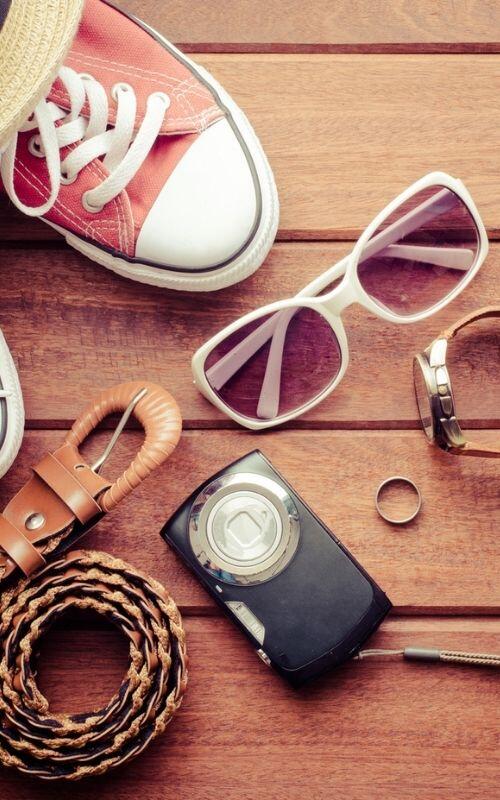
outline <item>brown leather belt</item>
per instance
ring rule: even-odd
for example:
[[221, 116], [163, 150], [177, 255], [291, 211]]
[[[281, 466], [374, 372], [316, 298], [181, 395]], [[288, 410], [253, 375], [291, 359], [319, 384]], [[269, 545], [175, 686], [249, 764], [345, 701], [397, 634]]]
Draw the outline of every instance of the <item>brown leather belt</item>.
[[[129, 565], [106, 554], [88, 551], [72, 551], [2, 596], [0, 602], [0, 635], [4, 643], [0, 672], [0, 761], [32, 776], [50, 780], [60, 779], [75, 780], [92, 775], [99, 775], [139, 754], [166, 726], [181, 703], [187, 680], [187, 662], [184, 632], [177, 607], [164, 588], [156, 581], [145, 576]], [[65, 612], [72, 607], [92, 610], [105, 617], [121, 630], [130, 643], [129, 667], [118, 691], [104, 708], [74, 715], [50, 713], [47, 702], [36, 686], [33, 658], [39, 637]]]
[[[53, 453], [46, 455], [33, 469], [33, 476], [8, 504], [0, 518], [0, 590], [11, 574], [21, 571], [26, 576], [45, 565], [47, 558], [68, 548], [107, 512], [114, 508], [158, 466], [172, 453], [179, 439], [182, 423], [178, 407], [172, 396], [161, 387], [149, 382], [132, 382], [117, 386], [103, 392], [89, 404], [67, 435], [62, 446]], [[138, 396], [132, 411], [146, 431], [144, 443], [126, 471], [113, 484], [101, 476], [84, 460], [78, 448], [89, 434], [107, 415], [128, 409]]]
[[[179, 410], [172, 396], [156, 384], [134, 382], [115, 387], [100, 394], [74, 423], [61, 448], [43, 458], [33, 469], [33, 476], [9, 503], [0, 518], [0, 728], [0, 762], [43, 779], [76, 779], [102, 773], [140, 753], [152, 738], [162, 731], [181, 702], [187, 679], [184, 633], [177, 607], [163, 587], [125, 563], [101, 552], [65, 551], [107, 512], [111, 510], [171, 454], [179, 439], [182, 425]], [[120, 689], [104, 709], [76, 715], [50, 714], [47, 702], [36, 686], [33, 653], [37, 640], [58, 617], [71, 607], [91, 609], [111, 620], [130, 640], [130, 665]], [[144, 443], [127, 470], [113, 484], [97, 474], [132, 410], [146, 432]], [[118, 411], [126, 411], [104, 455], [92, 468], [79, 453], [79, 446], [105, 416]], [[27, 577], [15, 583], [21, 571]]]

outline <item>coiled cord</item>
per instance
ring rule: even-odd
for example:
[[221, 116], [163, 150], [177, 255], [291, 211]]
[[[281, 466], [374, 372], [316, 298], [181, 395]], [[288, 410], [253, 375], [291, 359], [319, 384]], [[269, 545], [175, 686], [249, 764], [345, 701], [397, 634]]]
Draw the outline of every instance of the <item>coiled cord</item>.
[[[2, 645], [0, 668], [0, 762], [38, 778], [75, 780], [91, 775], [99, 775], [139, 754], [158, 734], [162, 733], [181, 703], [187, 680], [187, 662], [184, 631], [177, 607], [162, 585], [120, 560], [103, 553], [88, 551], [72, 551], [29, 578], [20, 582], [0, 596], [0, 640]], [[130, 642], [130, 659], [128, 669], [120, 688], [103, 709], [78, 714], [51, 714], [47, 701], [36, 685], [33, 660], [38, 640], [59, 617], [70, 608], [90, 609], [105, 617], [123, 632]]]

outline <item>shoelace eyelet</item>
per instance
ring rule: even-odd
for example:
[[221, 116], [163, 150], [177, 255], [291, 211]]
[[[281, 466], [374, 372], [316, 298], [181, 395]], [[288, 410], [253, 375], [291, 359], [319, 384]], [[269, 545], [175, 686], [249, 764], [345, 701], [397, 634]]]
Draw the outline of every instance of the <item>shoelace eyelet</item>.
[[61, 184], [65, 185], [69, 185], [75, 182], [78, 176], [78, 173], [76, 173], [72, 176], [70, 176], [65, 172], [61, 169], [60, 178]]
[[[37, 205], [26, 205], [19, 196], [14, 185], [15, 155], [8, 160], [3, 158], [4, 153], [11, 153], [17, 140], [12, 139], [0, 148], [3, 174], [7, 170], [6, 190], [16, 206], [29, 215], [46, 215], [55, 204], [60, 187], [74, 182], [84, 168], [97, 158], [109, 156], [109, 164], [113, 166], [109, 178], [85, 193], [79, 192], [82, 209], [93, 215], [98, 214], [123, 191], [144, 163], [162, 130], [166, 113], [171, 101], [167, 93], [159, 91], [149, 95], [146, 107], [137, 109], [134, 87], [121, 82], [114, 85], [112, 94], [116, 98], [117, 112], [111, 113], [105, 94], [110, 95], [110, 88], [98, 81], [90, 74], [77, 72], [69, 67], [62, 66], [58, 74], [69, 99], [69, 109], [60, 107], [47, 96], [38, 106], [31, 121], [18, 130], [29, 132], [24, 145], [32, 157], [44, 159], [47, 163], [49, 194], [45, 201]], [[67, 147], [72, 147], [71, 169], [66, 170], [63, 156]], [[94, 145], [83, 144], [89, 130]], [[33, 119], [37, 121], [38, 132], [33, 131]]]
[[42, 146], [38, 135], [34, 135], [29, 139], [27, 147], [29, 152], [34, 156], [38, 158], [45, 158], [45, 153]]
[[104, 206], [95, 206], [90, 203], [87, 196], [90, 192], [85, 192], [81, 198], [82, 205], [84, 209], [90, 213], [96, 214], [101, 212]]
[[133, 88], [128, 84], [124, 82], [115, 83], [111, 89], [111, 96], [116, 103], [118, 99], [118, 93], [121, 92], [127, 93], [129, 92], [133, 92]]
[[167, 110], [170, 107], [171, 103], [171, 99], [169, 95], [164, 92], [160, 91], [158, 91], [151, 94], [150, 97], [157, 97], [163, 101]]

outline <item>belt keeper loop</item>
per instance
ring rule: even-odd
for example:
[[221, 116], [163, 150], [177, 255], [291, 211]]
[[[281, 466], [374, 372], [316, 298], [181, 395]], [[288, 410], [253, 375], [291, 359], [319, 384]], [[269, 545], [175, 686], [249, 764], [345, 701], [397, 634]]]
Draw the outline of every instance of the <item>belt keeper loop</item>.
[[33, 469], [35, 473], [61, 500], [71, 511], [80, 523], [84, 524], [101, 512], [100, 506], [78, 479], [76, 474], [72, 473], [51, 454], [47, 454]]

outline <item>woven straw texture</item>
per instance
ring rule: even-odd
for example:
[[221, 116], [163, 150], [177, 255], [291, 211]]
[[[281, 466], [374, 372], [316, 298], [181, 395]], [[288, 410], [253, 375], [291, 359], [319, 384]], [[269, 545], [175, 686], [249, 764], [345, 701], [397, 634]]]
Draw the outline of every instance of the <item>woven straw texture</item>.
[[38, 101], [49, 89], [74, 37], [83, 8], [84, 0], [13, 0], [0, 34], [0, 149], [6, 144], [34, 109]]
[[[167, 726], [182, 700], [187, 681], [187, 661], [184, 632], [179, 612], [171, 597], [161, 585], [120, 560], [103, 553], [88, 551], [74, 551], [50, 565], [33, 577], [20, 582], [0, 596], [0, 639], [2, 643], [2, 658], [0, 664], [0, 761], [25, 773], [47, 780], [61, 779], [74, 780], [93, 775], [98, 775], [135, 757]], [[47, 701], [36, 685], [34, 674], [34, 656], [39, 638], [69, 608], [90, 609], [105, 617], [124, 633], [131, 644], [129, 666], [121, 686], [104, 708], [74, 715], [50, 713]]]

